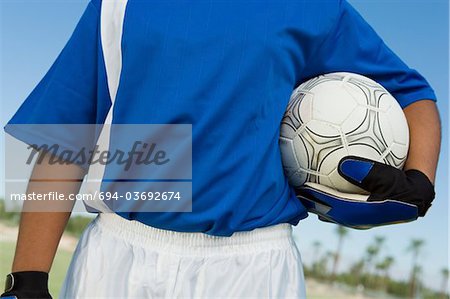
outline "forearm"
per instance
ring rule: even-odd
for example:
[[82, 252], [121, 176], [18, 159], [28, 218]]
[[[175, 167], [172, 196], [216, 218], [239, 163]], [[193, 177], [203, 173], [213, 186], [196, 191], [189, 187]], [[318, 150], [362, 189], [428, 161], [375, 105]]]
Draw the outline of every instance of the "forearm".
[[63, 231], [71, 212], [23, 212], [21, 217], [19, 233], [14, 260], [12, 268], [12, 272], [25, 271], [38, 271], [49, 272]]
[[[24, 203], [23, 211], [21, 217], [15, 255], [12, 268], [12, 272], [25, 271], [38, 271], [49, 272], [61, 237], [70, 215], [74, 203], [69, 201], [59, 202], [50, 202], [46, 203], [29, 201]], [[47, 156], [41, 164], [35, 166], [27, 189], [27, 193], [41, 193], [56, 192], [67, 195], [78, 192], [83, 174], [80, 168], [74, 165], [49, 165]], [[52, 180], [46, 180], [49, 178], [59, 178], [58, 181]], [[60, 179], [65, 183], [58, 183]], [[45, 208], [43, 212], [37, 210]]]
[[412, 169], [416, 169], [421, 171], [434, 183], [440, 148], [441, 136], [440, 120], [436, 105], [433, 101], [427, 100], [423, 100], [414, 103], [406, 107], [404, 111], [408, 122], [410, 134], [410, 143], [408, 157], [405, 166], [405, 170]]

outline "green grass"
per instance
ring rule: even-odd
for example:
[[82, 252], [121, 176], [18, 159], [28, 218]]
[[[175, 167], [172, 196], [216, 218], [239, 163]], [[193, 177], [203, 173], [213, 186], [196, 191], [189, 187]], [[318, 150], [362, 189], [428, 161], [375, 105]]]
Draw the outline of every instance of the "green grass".
[[[51, 295], [55, 298], [57, 298], [69, 265], [73, 253], [68, 251], [59, 249], [55, 257], [50, 275], [49, 287]], [[5, 284], [5, 278], [6, 274], [10, 272], [15, 248], [15, 243], [11, 242], [0, 242], [0, 286], [1, 290]]]

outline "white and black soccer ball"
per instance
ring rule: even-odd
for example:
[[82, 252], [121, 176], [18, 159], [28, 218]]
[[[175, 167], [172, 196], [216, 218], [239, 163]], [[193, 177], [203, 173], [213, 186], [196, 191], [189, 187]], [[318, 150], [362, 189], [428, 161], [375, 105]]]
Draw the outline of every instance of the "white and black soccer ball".
[[290, 184], [295, 187], [300, 187], [306, 182], [312, 182], [330, 187], [342, 192], [353, 193], [365, 193], [361, 189], [343, 179], [339, 174], [337, 169], [339, 161], [345, 156], [349, 155], [362, 157], [385, 163], [398, 168], [402, 168], [407, 156], [409, 143], [409, 132], [407, 122], [404, 114], [398, 103], [392, 95], [378, 83], [366, 77], [357, 74], [340, 72], [323, 75], [309, 80], [296, 88], [292, 95], [281, 124], [280, 133], [280, 146], [284, 169]]

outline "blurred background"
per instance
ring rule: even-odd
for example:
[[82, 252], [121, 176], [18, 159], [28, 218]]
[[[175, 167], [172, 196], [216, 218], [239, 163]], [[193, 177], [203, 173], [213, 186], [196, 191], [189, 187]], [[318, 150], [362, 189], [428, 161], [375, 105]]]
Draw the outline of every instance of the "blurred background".
[[[437, 93], [443, 128], [443, 142], [436, 184], [436, 199], [426, 218], [410, 223], [372, 229], [367, 231], [356, 231], [321, 222], [312, 214], [295, 228], [294, 234], [302, 255], [307, 283], [308, 298], [448, 298], [449, 286], [449, 180], [448, 171], [450, 166], [448, 157], [449, 125], [449, 2], [445, 0], [386, 0], [382, 1], [364, 0], [349, 0], [383, 38], [388, 45], [410, 66], [418, 70], [427, 78]], [[0, 87], [2, 124], [5, 124], [53, 63], [72, 32], [86, 5], [88, 0], [70, 0], [20, 1], [0, 0]], [[92, 217], [85, 213], [73, 213], [52, 268], [50, 286], [53, 295], [58, 294], [79, 235]], [[0, 200], [0, 286], [4, 285], [4, 277], [10, 270], [17, 235], [18, 213], [5, 213], [4, 203]], [[1, 165], [4, 170], [4, 138], [0, 140]], [[0, 198], [4, 196], [4, 171], [0, 175]]]

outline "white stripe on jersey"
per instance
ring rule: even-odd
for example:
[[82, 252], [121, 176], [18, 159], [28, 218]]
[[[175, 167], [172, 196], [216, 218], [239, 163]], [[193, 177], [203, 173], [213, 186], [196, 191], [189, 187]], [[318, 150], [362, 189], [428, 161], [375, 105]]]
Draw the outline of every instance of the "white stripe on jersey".
[[[101, 16], [100, 20], [101, 40], [103, 54], [106, 71], [108, 86], [111, 102], [111, 106], [109, 110], [102, 130], [97, 143], [100, 153], [109, 149], [110, 131], [115, 100], [117, 93], [122, 67], [122, 50], [121, 46], [124, 20], [126, 7], [128, 2], [127, 0], [103, 0], [101, 7]], [[86, 180], [87, 182], [87, 192], [93, 194], [100, 190], [102, 179], [104, 175], [105, 167], [102, 163], [94, 163], [89, 169]], [[98, 200], [92, 201], [85, 201], [85, 204], [102, 212], [111, 212], [110, 208], [102, 201]]]

